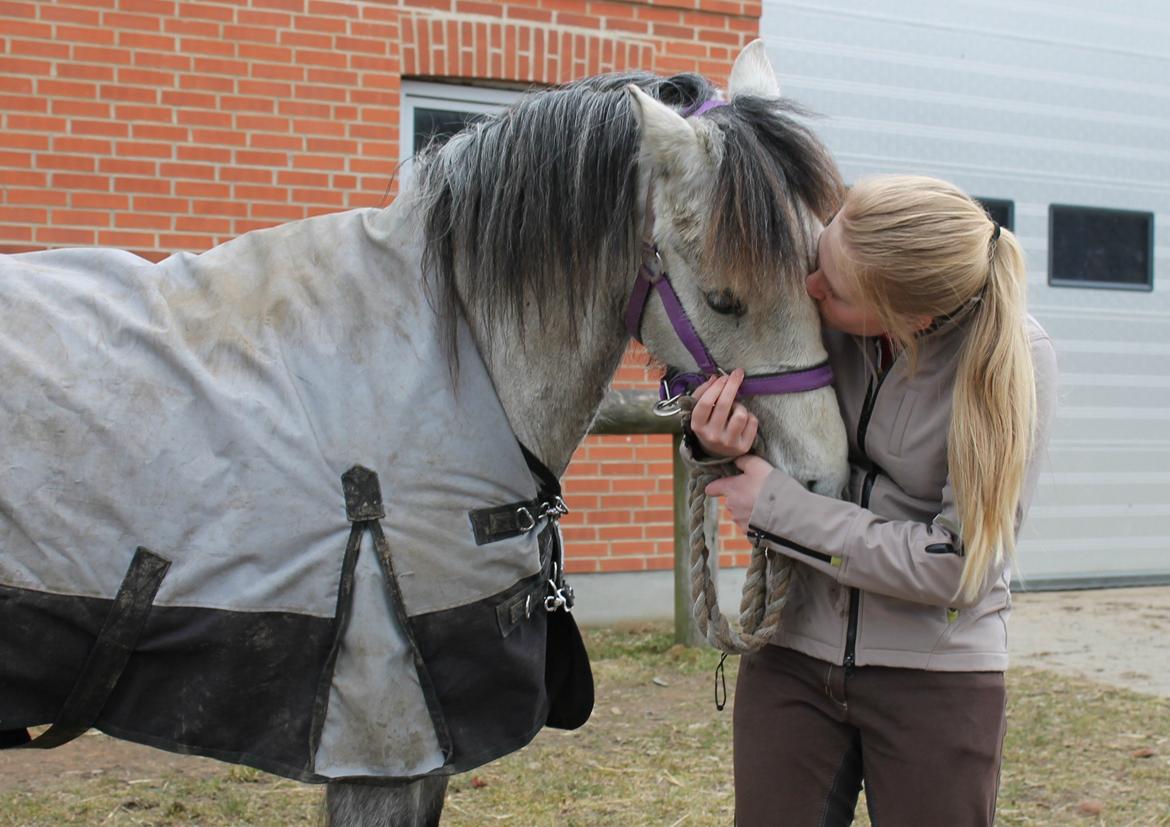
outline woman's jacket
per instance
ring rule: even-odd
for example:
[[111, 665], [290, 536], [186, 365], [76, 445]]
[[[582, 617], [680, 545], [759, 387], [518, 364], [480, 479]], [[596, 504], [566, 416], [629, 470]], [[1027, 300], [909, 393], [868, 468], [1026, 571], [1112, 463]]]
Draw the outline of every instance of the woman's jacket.
[[[956, 505], [948, 477], [947, 446], [955, 368], [967, 327], [960, 318], [920, 335], [917, 370], [911, 375], [906, 354], [900, 354], [884, 372], [879, 369], [879, 340], [829, 332], [825, 340], [849, 437], [851, 475], [844, 501], [813, 494], [783, 473], [773, 473], [765, 483], [751, 516], [748, 536], [799, 562], [775, 643], [839, 665], [874, 665], [947, 671], [1001, 671], [1007, 667], [1006, 623], [1010, 610], [1009, 565], [989, 573], [973, 601], [956, 597], [964, 559]], [[1017, 531], [1035, 488], [1053, 414], [1057, 368], [1051, 340], [1035, 320], [1027, 317], [1037, 388], [1037, 429], [1017, 519]]]

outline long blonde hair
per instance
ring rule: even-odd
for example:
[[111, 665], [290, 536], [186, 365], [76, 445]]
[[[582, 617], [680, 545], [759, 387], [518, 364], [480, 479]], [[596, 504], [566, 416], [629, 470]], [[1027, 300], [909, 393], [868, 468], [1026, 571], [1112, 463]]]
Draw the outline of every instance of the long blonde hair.
[[980, 205], [952, 184], [932, 178], [912, 176], [880, 176], [861, 180], [850, 190], [840, 216], [845, 264], [855, 274], [862, 300], [872, 307], [895, 345], [905, 349], [912, 369], [916, 364], [920, 319], [963, 316], [967, 332], [956, 367], [952, 415], [948, 437], [948, 469], [960, 520], [960, 539], [965, 559], [957, 594], [974, 599], [990, 574], [998, 572], [1005, 557], [1014, 554], [1017, 511], [1031, 446], [1035, 419], [1035, 381], [1029, 341], [1025, 326], [1026, 280], [1024, 256], [1012, 232], [995, 224]]

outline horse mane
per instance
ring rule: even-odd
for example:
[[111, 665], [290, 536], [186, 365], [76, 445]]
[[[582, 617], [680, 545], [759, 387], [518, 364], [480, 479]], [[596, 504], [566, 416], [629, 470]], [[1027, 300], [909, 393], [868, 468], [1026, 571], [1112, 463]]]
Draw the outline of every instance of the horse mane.
[[[534, 309], [542, 320], [551, 309], [574, 308], [568, 319], [580, 321], [599, 311], [620, 313], [623, 307], [599, 308], [598, 273], [635, 271], [641, 259], [641, 240], [636, 226], [640, 132], [626, 85], [634, 83], [651, 96], [679, 110], [716, 96], [716, 87], [699, 75], [685, 74], [664, 78], [643, 71], [595, 76], [527, 95], [504, 111], [473, 124], [443, 144], [432, 144], [417, 159], [415, 175], [425, 237], [423, 267], [435, 276], [432, 296], [453, 345], [460, 297], [456, 290], [456, 267], [465, 266], [474, 274], [466, 283], [462, 305], [492, 322], [520, 318]], [[705, 115], [724, 133], [725, 145], [705, 254], [746, 286], [777, 269], [778, 262], [797, 262], [802, 277], [809, 244], [801, 216], [806, 206], [824, 220], [837, 209], [842, 189], [835, 164], [819, 141], [795, 117], [802, 113], [788, 102], [743, 96]]]
[[775, 278], [778, 270], [784, 278], [803, 281], [813, 257], [815, 239], [808, 233], [805, 221], [806, 211], [827, 224], [843, 202], [845, 188], [833, 157], [804, 122], [811, 114], [790, 100], [741, 95], [733, 98], [728, 106], [716, 108], [705, 115], [723, 134], [723, 155], [717, 174], [715, 191], [704, 246], [704, 269], [720, 272], [732, 290], [748, 297], [762, 287], [761, 282]]

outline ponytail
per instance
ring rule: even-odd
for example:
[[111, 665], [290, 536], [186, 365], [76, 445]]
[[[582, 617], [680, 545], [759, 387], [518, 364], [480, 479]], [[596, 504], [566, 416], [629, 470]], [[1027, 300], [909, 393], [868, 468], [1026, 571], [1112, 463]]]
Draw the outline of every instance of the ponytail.
[[987, 283], [975, 300], [967, 336], [959, 355], [948, 444], [948, 467], [958, 506], [965, 560], [958, 593], [970, 599], [979, 592], [987, 575], [998, 572], [1005, 558], [1014, 555], [1018, 505], [1030, 452], [1036, 405], [1034, 371], [1024, 319], [1026, 300], [1026, 274], [1023, 253], [1014, 234], [1001, 228], [998, 238], [991, 242]]
[[915, 176], [883, 176], [859, 180], [850, 191], [840, 215], [844, 258], [855, 274], [861, 296], [872, 307], [890, 338], [905, 351], [912, 371], [916, 365], [919, 318], [961, 317], [968, 330], [957, 363], [948, 446], [948, 471], [956, 502], [964, 560], [958, 594], [971, 600], [1014, 552], [1019, 501], [1030, 451], [1036, 408], [1034, 371], [1025, 323], [1027, 285], [1024, 258], [1015, 234], [994, 224], [980, 205], [947, 181]]

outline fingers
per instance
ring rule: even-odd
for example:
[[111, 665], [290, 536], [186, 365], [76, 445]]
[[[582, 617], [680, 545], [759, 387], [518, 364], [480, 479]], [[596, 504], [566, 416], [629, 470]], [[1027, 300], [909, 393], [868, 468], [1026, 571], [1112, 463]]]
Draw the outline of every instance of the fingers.
[[719, 377], [710, 377], [690, 393], [695, 403], [690, 415], [691, 424], [693, 429], [701, 428], [709, 418], [712, 406], [705, 403], [712, 387]]
[[691, 418], [692, 428], [702, 427], [709, 421], [715, 422], [721, 432], [724, 428], [737, 393], [743, 379], [743, 371], [737, 368], [732, 374], [712, 376], [691, 393], [696, 402]]
[[722, 378], [720, 389], [715, 401], [714, 409], [712, 415], [713, 420], [718, 423], [726, 423], [729, 419], [737, 397], [738, 391], [743, 379], [744, 373], [742, 369], [737, 368], [730, 374]]
[[735, 459], [735, 464], [744, 474], [753, 475], [767, 475], [773, 470], [773, 466], [768, 462], [762, 458], [751, 454], [744, 454]]
[[755, 502], [758, 487], [744, 475], [738, 474], [716, 480], [706, 486], [705, 493], [710, 497], [724, 498], [724, 505], [733, 522], [742, 530], [746, 530]]
[[743, 440], [747, 446], [743, 453], [747, 453], [755, 441], [758, 431], [759, 422], [755, 416], [750, 416], [749, 420], [746, 426], [743, 435]]
[[696, 400], [719, 379], [722, 378], [718, 375], [713, 375], [704, 380], [691, 394]]
[[690, 417], [690, 427], [708, 453], [730, 457], [740, 455], [751, 449], [758, 431], [758, 419], [735, 399], [744, 378], [743, 369], [737, 369], [729, 375], [712, 377], [699, 386], [693, 393], [696, 403]]

